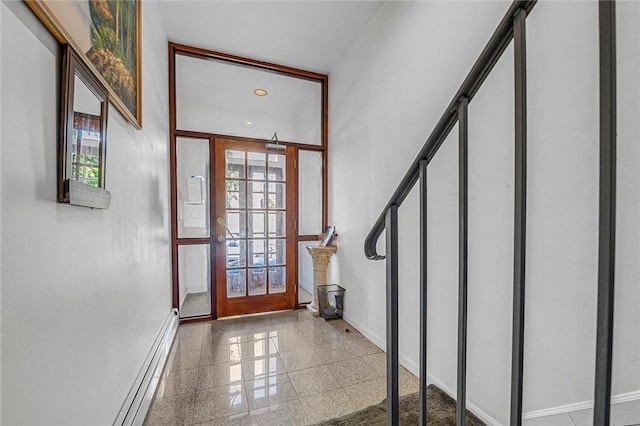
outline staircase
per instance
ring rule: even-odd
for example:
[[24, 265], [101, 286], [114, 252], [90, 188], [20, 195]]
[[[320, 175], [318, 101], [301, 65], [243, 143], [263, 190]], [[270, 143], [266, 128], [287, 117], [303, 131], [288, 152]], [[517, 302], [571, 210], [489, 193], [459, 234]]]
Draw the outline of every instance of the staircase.
[[[527, 98], [526, 27], [527, 17], [536, 5], [536, 1], [514, 1], [503, 18], [417, 156], [411, 165], [367, 236], [364, 247], [368, 260], [386, 260], [387, 425], [399, 425], [398, 283], [398, 211], [411, 190], [419, 184], [420, 202], [420, 400], [419, 425], [427, 424], [427, 276], [427, 170], [431, 161], [454, 127], [458, 124], [459, 165], [458, 310], [457, 345], [457, 400], [456, 423], [461, 426], [466, 424], [466, 400], [468, 241], [468, 135], [469, 105], [509, 45], [513, 42], [515, 94], [514, 104], [515, 132], [513, 141], [515, 149], [513, 257], [512, 345], [511, 356], [510, 425], [517, 426], [522, 424], [525, 301], [527, 175]], [[597, 335], [594, 350], [596, 355], [593, 424], [599, 426], [609, 425], [610, 414], [614, 294], [616, 178], [616, 79], [615, 1], [600, 1], [599, 6], [599, 43], [600, 95], [598, 268]], [[386, 255], [377, 254], [376, 246], [382, 232], [386, 230]]]

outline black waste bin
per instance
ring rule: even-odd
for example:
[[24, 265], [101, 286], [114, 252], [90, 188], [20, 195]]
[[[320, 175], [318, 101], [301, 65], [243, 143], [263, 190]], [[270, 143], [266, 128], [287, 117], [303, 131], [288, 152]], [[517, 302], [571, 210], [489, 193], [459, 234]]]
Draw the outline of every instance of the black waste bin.
[[332, 284], [333, 285], [318, 286], [317, 289], [319, 315], [326, 320], [329, 319], [337, 319], [342, 318], [344, 301], [344, 295], [345, 289], [338, 285]]

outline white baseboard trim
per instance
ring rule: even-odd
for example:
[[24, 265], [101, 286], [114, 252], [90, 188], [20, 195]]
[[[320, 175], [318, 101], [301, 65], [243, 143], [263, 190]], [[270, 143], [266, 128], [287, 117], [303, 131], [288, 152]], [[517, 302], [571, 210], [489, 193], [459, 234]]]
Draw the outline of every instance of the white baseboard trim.
[[[586, 401], [558, 406], [540, 410], [530, 411], [523, 414], [523, 420], [538, 418], [577, 411], [587, 409], [591, 409], [595, 406], [591, 399], [590, 401]], [[640, 400], [640, 390], [616, 395], [611, 397], [611, 405]]]
[[[592, 400], [582, 402], [564, 405], [541, 410], [531, 411], [523, 413], [523, 420], [538, 418], [587, 409], [592, 409], [594, 405]], [[360, 322], [349, 315], [346, 312], [342, 318], [356, 328], [360, 333], [381, 349], [386, 352], [386, 341]], [[502, 425], [498, 421], [474, 404], [467, 400], [467, 409], [488, 425]], [[611, 405], [640, 400], [640, 390], [611, 396]], [[417, 363], [401, 352], [399, 355], [400, 364], [409, 370], [415, 376], [419, 377], [419, 367]], [[433, 375], [428, 375], [427, 380], [429, 384], [433, 383], [453, 398], [457, 398], [455, 390]]]
[[[386, 340], [382, 338], [354, 318], [345, 313], [343, 316], [344, 320], [354, 326], [357, 330], [381, 349], [386, 352]], [[488, 425], [501, 425], [498, 421], [474, 404], [467, 400], [467, 409]], [[405, 354], [400, 351], [399, 358], [400, 364], [417, 377], [419, 377], [419, 365]], [[441, 380], [433, 375], [427, 375], [427, 384], [433, 384], [437, 386], [454, 399], [456, 398], [456, 392]]]
[[[466, 406], [467, 409], [487, 425], [496, 426], [501, 426], [501, 423], [499, 422], [483, 410], [476, 405], [469, 401], [467, 401]], [[452, 388], [447, 385], [438, 378], [432, 375], [428, 375], [428, 382], [433, 383], [454, 399], [456, 398], [456, 391]]]
[[151, 403], [167, 358], [179, 324], [178, 309], [172, 309], [167, 316], [135, 381], [113, 424], [115, 426], [125, 426], [142, 425]]

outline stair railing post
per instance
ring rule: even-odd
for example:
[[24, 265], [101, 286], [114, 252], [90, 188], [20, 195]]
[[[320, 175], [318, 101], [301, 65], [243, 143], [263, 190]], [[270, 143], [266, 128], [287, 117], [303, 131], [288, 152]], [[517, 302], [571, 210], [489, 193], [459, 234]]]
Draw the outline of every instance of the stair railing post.
[[419, 418], [419, 426], [426, 426], [427, 422], [427, 299], [428, 301], [427, 292], [427, 168], [428, 164], [427, 160], [420, 161], [420, 174], [419, 178], [420, 182], [420, 363]]
[[398, 205], [392, 205], [388, 210], [386, 216], [386, 319], [387, 373], [387, 426], [397, 426], [399, 422], [399, 360], [398, 337]]
[[616, 192], [616, 30], [615, 1], [599, 1], [600, 85], [600, 118], [599, 199], [598, 285], [595, 381], [594, 410], [593, 425], [598, 426], [608, 426], [610, 421], [611, 378], [612, 366], [615, 274]]
[[516, 14], [513, 21], [514, 52], [515, 96], [515, 135], [514, 230], [514, 266], [513, 299], [511, 395], [510, 426], [520, 426], [522, 422], [523, 367], [524, 361], [525, 281], [526, 249], [526, 210], [527, 176], [527, 101], [526, 78], [526, 11], [521, 8]]
[[467, 257], [468, 249], [468, 119], [467, 115], [468, 109], [468, 101], [467, 97], [462, 97], [458, 106], [459, 154], [459, 252], [458, 260], [459, 268], [458, 307], [457, 384], [456, 421], [458, 426], [464, 426], [466, 422], [466, 372], [467, 350], [467, 289], [468, 267]]

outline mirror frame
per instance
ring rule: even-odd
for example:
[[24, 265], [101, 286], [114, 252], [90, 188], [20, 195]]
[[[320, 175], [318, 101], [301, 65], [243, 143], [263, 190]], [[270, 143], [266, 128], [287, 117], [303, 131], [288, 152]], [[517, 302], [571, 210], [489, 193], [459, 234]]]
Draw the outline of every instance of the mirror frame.
[[[87, 204], [70, 201], [70, 187], [81, 188], [95, 197], [100, 198], [111, 197], [105, 189], [106, 144], [107, 140], [107, 120], [109, 97], [106, 89], [86, 66], [75, 51], [70, 45], [66, 45], [64, 50], [61, 95], [60, 134], [58, 154], [58, 202], [85, 205], [90, 207], [107, 208], [109, 205], [94, 205], [94, 202]], [[72, 155], [72, 143], [74, 124], [74, 101], [75, 79], [77, 75], [87, 87], [97, 98], [101, 102], [100, 129], [100, 160], [99, 164], [100, 174], [98, 188], [78, 181], [71, 185]]]

